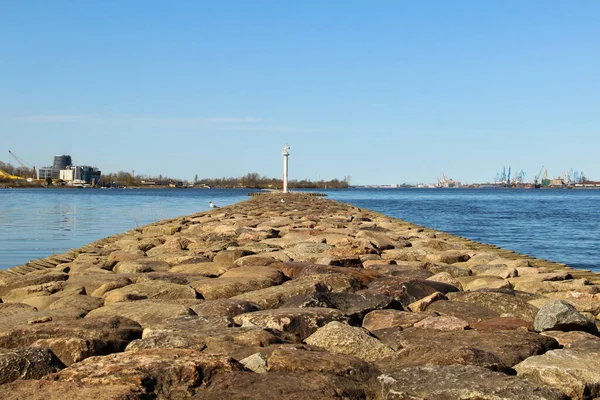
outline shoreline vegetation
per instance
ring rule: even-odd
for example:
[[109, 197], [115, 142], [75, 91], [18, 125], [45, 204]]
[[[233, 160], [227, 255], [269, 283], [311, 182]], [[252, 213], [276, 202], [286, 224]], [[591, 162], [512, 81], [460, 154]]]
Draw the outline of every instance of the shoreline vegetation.
[[598, 370], [600, 299], [600, 274], [528, 256], [420, 226], [337, 201], [296, 193], [275, 192], [221, 208], [158, 222], [0, 272], [0, 364], [0, 399], [55, 399], [89, 397], [99, 400], [161, 398], [202, 399], [360, 399], [383, 400], [394, 398], [427, 399], [467, 398], [587, 399], [600, 396], [600, 374]]
[[[196, 175], [193, 181], [184, 180], [166, 177], [161, 175], [154, 177], [121, 171], [117, 173], [107, 173], [102, 175], [96, 187], [139, 188], [221, 188], [269, 189], [274, 190], [281, 188], [281, 179], [262, 176], [257, 173], [249, 173], [241, 177], [205, 178], [200, 178]], [[69, 187], [68, 182], [55, 179], [26, 179], [35, 175], [33, 169], [21, 168], [16, 168], [0, 161], [0, 170], [5, 172], [14, 178], [0, 178], [0, 187], [8, 188]], [[299, 180], [295, 179], [289, 180], [288, 185], [289, 189], [336, 189], [349, 187], [348, 179], [341, 180], [335, 179], [313, 181], [306, 179]]]

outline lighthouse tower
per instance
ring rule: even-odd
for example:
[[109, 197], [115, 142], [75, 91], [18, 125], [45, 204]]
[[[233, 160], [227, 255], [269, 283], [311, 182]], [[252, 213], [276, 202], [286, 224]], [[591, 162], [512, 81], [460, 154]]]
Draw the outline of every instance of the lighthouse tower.
[[283, 181], [283, 193], [287, 193], [288, 191], [288, 160], [290, 147], [286, 144], [283, 148], [283, 152], [282, 153], [284, 160]]

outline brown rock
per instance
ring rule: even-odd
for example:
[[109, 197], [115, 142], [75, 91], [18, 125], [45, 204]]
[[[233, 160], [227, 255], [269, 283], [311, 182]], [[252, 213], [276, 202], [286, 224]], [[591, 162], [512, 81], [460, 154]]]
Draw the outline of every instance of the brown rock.
[[38, 311], [35, 307], [22, 303], [0, 303], [0, 318], [3, 318], [12, 315], [23, 313], [30, 313]]
[[442, 301], [444, 300], [431, 303], [426, 309], [427, 312], [435, 312], [441, 315], [454, 316], [465, 320], [471, 323], [493, 318], [500, 317], [499, 313], [481, 305], [456, 301]]
[[343, 313], [336, 309], [324, 308], [278, 308], [280, 309], [258, 311], [239, 315], [234, 317], [235, 323], [244, 327], [249, 324], [273, 331], [284, 332], [293, 336], [296, 341], [302, 341], [313, 333], [319, 328], [327, 324], [332, 321], [343, 321], [347, 320]]
[[436, 289], [429, 285], [425, 281], [413, 279], [409, 280], [405, 280], [401, 278], [381, 278], [383, 279], [376, 280], [369, 284], [368, 288], [360, 291], [359, 293], [372, 294], [382, 294], [393, 298], [405, 307], [412, 303], [437, 292]]
[[438, 263], [442, 263], [451, 264], [463, 262], [467, 261], [470, 257], [467, 251], [463, 250], [448, 250], [443, 252], [434, 254], [430, 254], [426, 257], [427, 261]]
[[474, 277], [463, 277], [459, 278], [465, 291], [473, 291], [481, 289], [512, 289], [513, 287], [510, 281], [503, 279], [499, 277], [491, 276], [483, 276], [479, 275]]
[[516, 331], [480, 331], [476, 330], [454, 331], [446, 331], [416, 328], [409, 328], [395, 334], [394, 338], [402, 349], [399, 354], [398, 362], [411, 366], [415, 365], [414, 360], [431, 360], [436, 359], [438, 365], [461, 364], [461, 359], [450, 358], [452, 349], [473, 348], [495, 355], [505, 365], [510, 367], [531, 356], [544, 353], [548, 350], [557, 348], [558, 344], [554, 339], [532, 332]]
[[459, 318], [451, 316], [431, 316], [417, 322], [413, 325], [416, 328], [432, 329], [436, 330], [447, 331], [461, 331], [466, 329], [469, 327], [469, 323]]
[[4, 400], [55, 400], [91, 398], [95, 400], [112, 400], [116, 399], [139, 400], [147, 398], [145, 393], [133, 385], [82, 385], [81, 383], [69, 382], [58, 382], [46, 380], [19, 380], [0, 386], [0, 397]]
[[317, 275], [313, 275], [300, 278], [285, 282], [281, 285], [270, 287], [245, 293], [234, 297], [234, 299], [250, 301], [256, 304], [263, 309], [269, 309], [276, 308], [294, 296], [315, 292], [346, 292], [355, 290], [361, 287], [360, 283], [356, 278], [347, 275], [334, 273], [335, 274]]
[[365, 329], [352, 327], [342, 323], [333, 321], [319, 329], [305, 340], [305, 343], [314, 346], [320, 347], [330, 352], [351, 355], [362, 359], [368, 362], [380, 360], [394, 356], [395, 352], [375, 338], [369, 335]]
[[234, 299], [219, 299], [215, 300], [204, 301], [200, 304], [190, 307], [198, 316], [220, 316], [232, 318], [237, 315], [261, 310], [260, 307], [253, 303], [246, 301]]
[[557, 340], [560, 346], [567, 348], [583, 347], [588, 348], [597, 347], [600, 352], [600, 338], [596, 336], [586, 332], [580, 331], [571, 331], [567, 332], [561, 331], [546, 331], [540, 334], [549, 336]]
[[199, 276], [210, 277], [216, 277], [220, 276], [226, 272], [230, 269], [236, 267], [233, 263], [210, 262], [201, 262], [203, 263], [191, 264], [183, 264], [175, 266], [168, 271], [172, 273], [177, 273], [194, 274]]
[[50, 304], [45, 309], [52, 310], [57, 310], [67, 308], [74, 308], [79, 309], [85, 312], [88, 312], [92, 310], [103, 306], [104, 300], [93, 297], [84, 295], [76, 294], [68, 295], [57, 299]]
[[335, 354], [329, 352], [319, 351], [310, 351], [305, 349], [287, 345], [276, 347], [268, 358], [268, 368], [270, 372], [287, 372], [297, 374], [303, 374], [311, 372], [317, 372], [321, 374], [329, 374], [342, 377], [359, 382], [366, 382], [376, 378], [379, 372], [375, 366], [356, 357], [339, 353]]
[[535, 384], [523, 379], [471, 365], [453, 365], [449, 366], [441, 366], [398, 368], [380, 376], [379, 381], [381, 385], [381, 397], [387, 399], [426, 400], [471, 399], [517, 399], [540, 400], [567, 400], [567, 396], [557, 390]]
[[217, 253], [213, 259], [213, 262], [223, 264], [232, 264], [238, 259], [242, 257], [248, 256], [254, 253], [250, 251], [245, 249], [233, 249], [231, 250], [223, 250]]
[[362, 327], [372, 332], [383, 329], [394, 328], [398, 328], [405, 329], [411, 327], [416, 323], [426, 318], [437, 315], [434, 313], [410, 312], [395, 310], [378, 310], [368, 313], [364, 318]]
[[525, 378], [533, 382], [558, 389], [573, 399], [588, 399], [597, 398], [600, 394], [600, 373], [598, 357], [598, 347], [587, 348], [583, 346], [578, 348], [572, 348], [549, 351], [544, 354], [528, 358], [515, 366], [518, 376]]
[[497, 292], [472, 292], [464, 292], [448, 293], [449, 300], [479, 305], [494, 311], [500, 315], [505, 316], [513, 316], [532, 322], [539, 310], [519, 297], [512, 294]]
[[148, 299], [164, 300], [177, 299], [195, 299], [199, 296], [194, 289], [187, 285], [176, 284], [162, 281], [151, 281], [149, 282], [141, 282], [133, 284], [117, 289], [112, 290], [104, 295], [105, 304], [107, 305], [121, 301], [128, 301], [126, 296], [131, 295], [135, 297], [131, 300]]
[[534, 331], [532, 322], [529, 322], [517, 317], [499, 317], [471, 323], [471, 328], [478, 330], [513, 330], [522, 329], [530, 331]]
[[447, 300], [447, 297], [443, 294], [439, 292], [434, 293], [408, 305], [407, 308], [413, 312], [421, 312], [425, 311], [427, 307], [436, 301], [443, 300]]
[[98, 288], [91, 292], [91, 296], [96, 297], [102, 297], [108, 292], [112, 290], [121, 288], [126, 286], [132, 283], [128, 278], [122, 278], [117, 280], [108, 282], [101, 284]]
[[267, 266], [274, 263], [279, 262], [287, 262], [291, 261], [291, 258], [281, 251], [272, 251], [274, 252], [263, 253], [246, 256], [237, 259], [234, 263], [234, 265], [241, 266]]
[[165, 261], [163, 261], [156, 259], [146, 258], [142, 258], [134, 261], [123, 261], [119, 262], [114, 266], [113, 271], [118, 274], [134, 274], [151, 272], [158, 271], [167, 271], [171, 269], [171, 265]]
[[260, 374], [245, 372], [237, 372], [226, 375], [222, 374], [216, 377], [208, 388], [197, 393], [192, 400], [278, 400], [282, 399], [291, 400], [373, 399], [378, 391], [374, 383], [357, 382], [350, 379], [329, 374], [322, 374], [318, 372], [308, 372], [304, 374], [298, 374], [275, 372]]
[[285, 302], [281, 307], [288, 308], [321, 307], [338, 309], [354, 323], [360, 325], [365, 315], [373, 310], [389, 308], [396, 309], [402, 309], [402, 306], [390, 297], [383, 295], [370, 294], [348, 293], [316, 292], [306, 295], [296, 296]]
[[142, 330], [138, 323], [123, 318], [91, 318], [71, 321], [67, 326], [60, 321], [49, 321], [45, 323], [18, 326], [0, 331], [0, 348], [16, 348], [30, 346], [46, 347], [51, 349], [64, 364], [68, 365], [93, 355], [102, 355], [124, 350], [129, 341], [141, 337]]
[[22, 348], [20, 349], [0, 349], [0, 385], [2, 385], [20, 379], [38, 379], [46, 375], [57, 372], [65, 367], [48, 348]]
[[518, 276], [518, 272], [517, 269], [503, 264], [488, 264], [486, 265], [471, 265], [470, 268], [475, 275], [494, 276], [504, 279], [513, 278]]
[[86, 387], [93, 386], [114, 386], [123, 387], [132, 386], [150, 398], [154, 397], [163, 398], [189, 398], [199, 388], [208, 384], [216, 375], [241, 370], [241, 365], [228, 357], [212, 355], [193, 350], [177, 349], [152, 349], [113, 354], [102, 357], [92, 357], [73, 365], [55, 375], [53, 379], [60, 382], [76, 382]]
[[10, 302], [23, 302], [23, 300], [29, 297], [38, 296], [49, 296], [54, 293], [58, 292], [62, 290], [67, 286], [66, 282], [62, 281], [53, 281], [47, 283], [22, 287], [15, 288], [11, 290], [2, 297], [3, 302], [7, 303]]
[[[259, 273], [252, 275], [250, 271], [260, 269], [268, 269], [268, 267], [245, 267], [241, 268], [236, 268], [227, 272], [218, 278], [206, 278], [192, 282], [191, 285], [204, 299], [209, 300], [224, 298], [228, 298], [250, 292], [278, 285], [283, 281], [283, 275], [278, 271], [270, 269], [269, 273]], [[229, 276], [224, 275], [239, 269], [249, 269], [243, 273]]]
[[154, 300], [140, 300], [140, 301], [116, 303], [104, 306], [94, 310], [87, 314], [85, 318], [99, 317], [102, 316], [106, 317], [117, 316], [128, 318], [139, 323], [143, 327], [163, 320], [169, 317], [187, 315], [192, 315], [193, 311], [189, 308], [185, 306], [175, 304], [171, 304]]
[[6, 285], [0, 285], [0, 297], [3, 297], [7, 294], [12, 290], [17, 288], [21, 288], [31, 286], [35, 286], [42, 285], [54, 282], [65, 281], [69, 278], [69, 275], [61, 272], [52, 272], [44, 274], [29, 274], [22, 276], [14, 280], [12, 278], [10, 283]]

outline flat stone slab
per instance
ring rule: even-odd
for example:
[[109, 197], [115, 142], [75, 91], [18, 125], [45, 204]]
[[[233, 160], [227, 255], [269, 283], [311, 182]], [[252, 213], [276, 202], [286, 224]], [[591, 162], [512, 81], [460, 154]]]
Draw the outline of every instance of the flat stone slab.
[[462, 399], [515, 399], [548, 400], [568, 400], [567, 396], [561, 392], [517, 377], [490, 371], [481, 367], [466, 365], [418, 367], [399, 369], [379, 376], [382, 396], [388, 400], [439, 400]]

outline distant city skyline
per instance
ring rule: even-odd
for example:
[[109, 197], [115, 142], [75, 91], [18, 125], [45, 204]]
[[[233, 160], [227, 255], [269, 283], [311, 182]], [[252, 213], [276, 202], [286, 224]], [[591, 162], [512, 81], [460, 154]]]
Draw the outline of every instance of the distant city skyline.
[[507, 0], [492, 2], [470, 0], [413, 2], [307, 1], [297, 3], [262, 0], [216, 2], [135, 0], [77, 2], [26, 0], [0, 3], [0, 160], [16, 165], [8, 150], [38, 167], [50, 165], [55, 155], [70, 154], [76, 164], [92, 165], [106, 172], [124, 171], [186, 179], [242, 176], [250, 172], [275, 178], [282, 175], [282, 146], [290, 145], [289, 179], [341, 179], [351, 175], [354, 186], [434, 182], [443, 175], [465, 183], [492, 182], [503, 167], [525, 171], [529, 183], [543, 165], [551, 179], [572, 169], [600, 181], [598, 150], [600, 146], [600, 72], [600, 3], [595, 1], [561, 2]]

